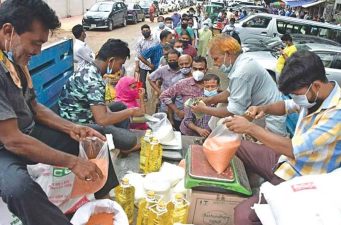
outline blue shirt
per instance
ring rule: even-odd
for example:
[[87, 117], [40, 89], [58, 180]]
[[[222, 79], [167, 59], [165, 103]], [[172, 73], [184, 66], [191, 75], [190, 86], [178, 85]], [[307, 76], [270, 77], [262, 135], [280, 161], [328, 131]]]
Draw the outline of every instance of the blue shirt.
[[161, 44], [158, 44], [142, 52], [141, 56], [145, 58], [146, 60], [150, 59], [152, 64], [153, 64], [155, 69], [158, 68], [160, 61], [160, 60], [163, 55], [163, 48]]

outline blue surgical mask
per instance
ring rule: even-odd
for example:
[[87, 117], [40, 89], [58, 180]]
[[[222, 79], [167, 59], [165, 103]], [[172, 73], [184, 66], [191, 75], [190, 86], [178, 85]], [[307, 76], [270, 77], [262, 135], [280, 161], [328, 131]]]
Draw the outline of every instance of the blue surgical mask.
[[218, 93], [217, 89], [209, 91], [209, 90], [204, 89], [204, 96], [209, 97], [216, 96]]
[[106, 74], [107, 73], [108, 74], [112, 74], [112, 67], [110, 68], [108, 63]]
[[160, 30], [161, 29], [164, 29], [165, 27], [165, 26], [164, 22], [159, 22], [158, 26]]
[[6, 53], [8, 59], [12, 62], [14, 62], [13, 52], [11, 51], [10, 51]]
[[310, 103], [306, 95], [309, 91], [312, 85], [313, 84], [311, 84], [308, 89], [304, 95], [300, 95], [290, 94], [290, 95], [295, 103], [300, 106], [300, 107], [309, 109], [309, 108], [313, 107], [316, 103], [317, 98], [319, 93], [319, 91], [317, 92], [316, 97], [313, 103]]
[[190, 73], [191, 72], [191, 68], [189, 67], [183, 67], [185, 68], [181, 68], [180, 70], [182, 74], [186, 75]]
[[230, 59], [230, 63], [227, 67], [225, 64], [226, 56], [226, 52], [225, 54], [223, 63], [220, 67], [219, 70], [223, 73], [227, 74], [230, 73], [231, 69], [232, 69], [233, 65], [231, 61], [231, 57]]

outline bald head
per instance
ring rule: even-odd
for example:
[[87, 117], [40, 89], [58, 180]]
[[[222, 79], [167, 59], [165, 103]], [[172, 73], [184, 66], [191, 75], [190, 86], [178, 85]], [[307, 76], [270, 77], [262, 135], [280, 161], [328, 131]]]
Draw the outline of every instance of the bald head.
[[192, 57], [190, 55], [184, 54], [185, 55], [181, 55], [179, 58], [178, 63], [180, 68], [182, 68], [191, 67], [192, 65]]

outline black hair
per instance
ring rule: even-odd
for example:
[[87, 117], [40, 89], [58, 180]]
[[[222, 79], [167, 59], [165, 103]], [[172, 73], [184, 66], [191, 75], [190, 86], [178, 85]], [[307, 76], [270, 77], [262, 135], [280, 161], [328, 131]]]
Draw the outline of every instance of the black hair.
[[279, 89], [282, 93], [286, 95], [302, 88], [310, 86], [314, 81], [318, 80], [324, 82], [328, 82], [325, 72], [325, 68], [319, 56], [312, 52], [306, 50], [298, 51], [289, 57], [286, 61], [283, 69], [278, 81]]
[[84, 29], [82, 25], [80, 24], [75, 25], [72, 29], [72, 32], [76, 39], [79, 39], [84, 31]]
[[230, 20], [230, 24], [231, 22], [235, 23], [236, 21], [236, 19], [235, 18], [231, 18]]
[[145, 24], [141, 26], [141, 31], [144, 29], [150, 29], [150, 26], [146, 24]]
[[174, 48], [172, 46], [171, 44], [165, 44], [162, 48], [164, 49], [162, 50], [169, 51]]
[[130, 50], [127, 43], [119, 39], [108, 39], [106, 43], [102, 46], [97, 55], [96, 58], [101, 60], [104, 61], [112, 57], [122, 58], [124, 59], [128, 57], [129, 59], [130, 55]]
[[287, 41], [292, 42], [292, 36], [291, 38], [290, 34], [287, 33], [285, 34], [281, 37], [282, 42], [283, 41]]
[[207, 61], [205, 57], [199, 56], [197, 56], [193, 58], [193, 62], [197, 62], [196, 63], [200, 62], [204, 62], [205, 64], [206, 69], [207, 67]]
[[160, 34], [160, 39], [161, 41], [165, 38], [170, 34], [171, 34], [171, 32], [167, 30], [163, 30]]
[[184, 17], [184, 15], [181, 20], [181, 22], [186, 21], [190, 20], [189, 19], [189, 17], [188, 16]]
[[215, 74], [209, 73], [210, 74], [206, 74], [203, 79], [203, 81], [205, 81], [216, 80], [218, 85], [220, 84], [220, 80], [219, 76]]
[[42, 0], [7, 0], [1, 4], [0, 9], [0, 28], [6, 23], [11, 23], [14, 27], [16, 33], [21, 34], [30, 31], [32, 27], [33, 21], [39, 21], [47, 29], [52, 31], [60, 27], [61, 23], [55, 13], [55, 11], [50, 8], [47, 3]]
[[189, 37], [189, 41], [192, 42], [192, 38], [188, 30], [187, 29], [183, 32], [181, 32], [180, 36], [185, 35], [187, 35]]
[[165, 23], [167, 21], [172, 21], [173, 23], [173, 19], [170, 17], [166, 17], [165, 19]]
[[168, 56], [170, 54], [174, 54], [175, 55], [176, 54], [179, 58], [181, 55], [181, 53], [174, 49], [172, 49], [168, 52]]
[[163, 22], [165, 20], [163, 16], [158, 16], [157, 20], [158, 22], [161, 18]]

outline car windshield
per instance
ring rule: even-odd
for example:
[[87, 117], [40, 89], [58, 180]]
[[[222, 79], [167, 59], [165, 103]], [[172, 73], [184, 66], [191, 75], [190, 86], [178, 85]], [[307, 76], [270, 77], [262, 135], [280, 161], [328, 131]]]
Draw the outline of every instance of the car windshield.
[[144, 2], [140, 2], [140, 6], [143, 8], [148, 8], [149, 6], [149, 2], [143, 1]]
[[94, 5], [93, 5], [89, 11], [94, 12], [110, 12], [112, 9], [112, 5], [114, 4], [106, 3], [98, 3]]

